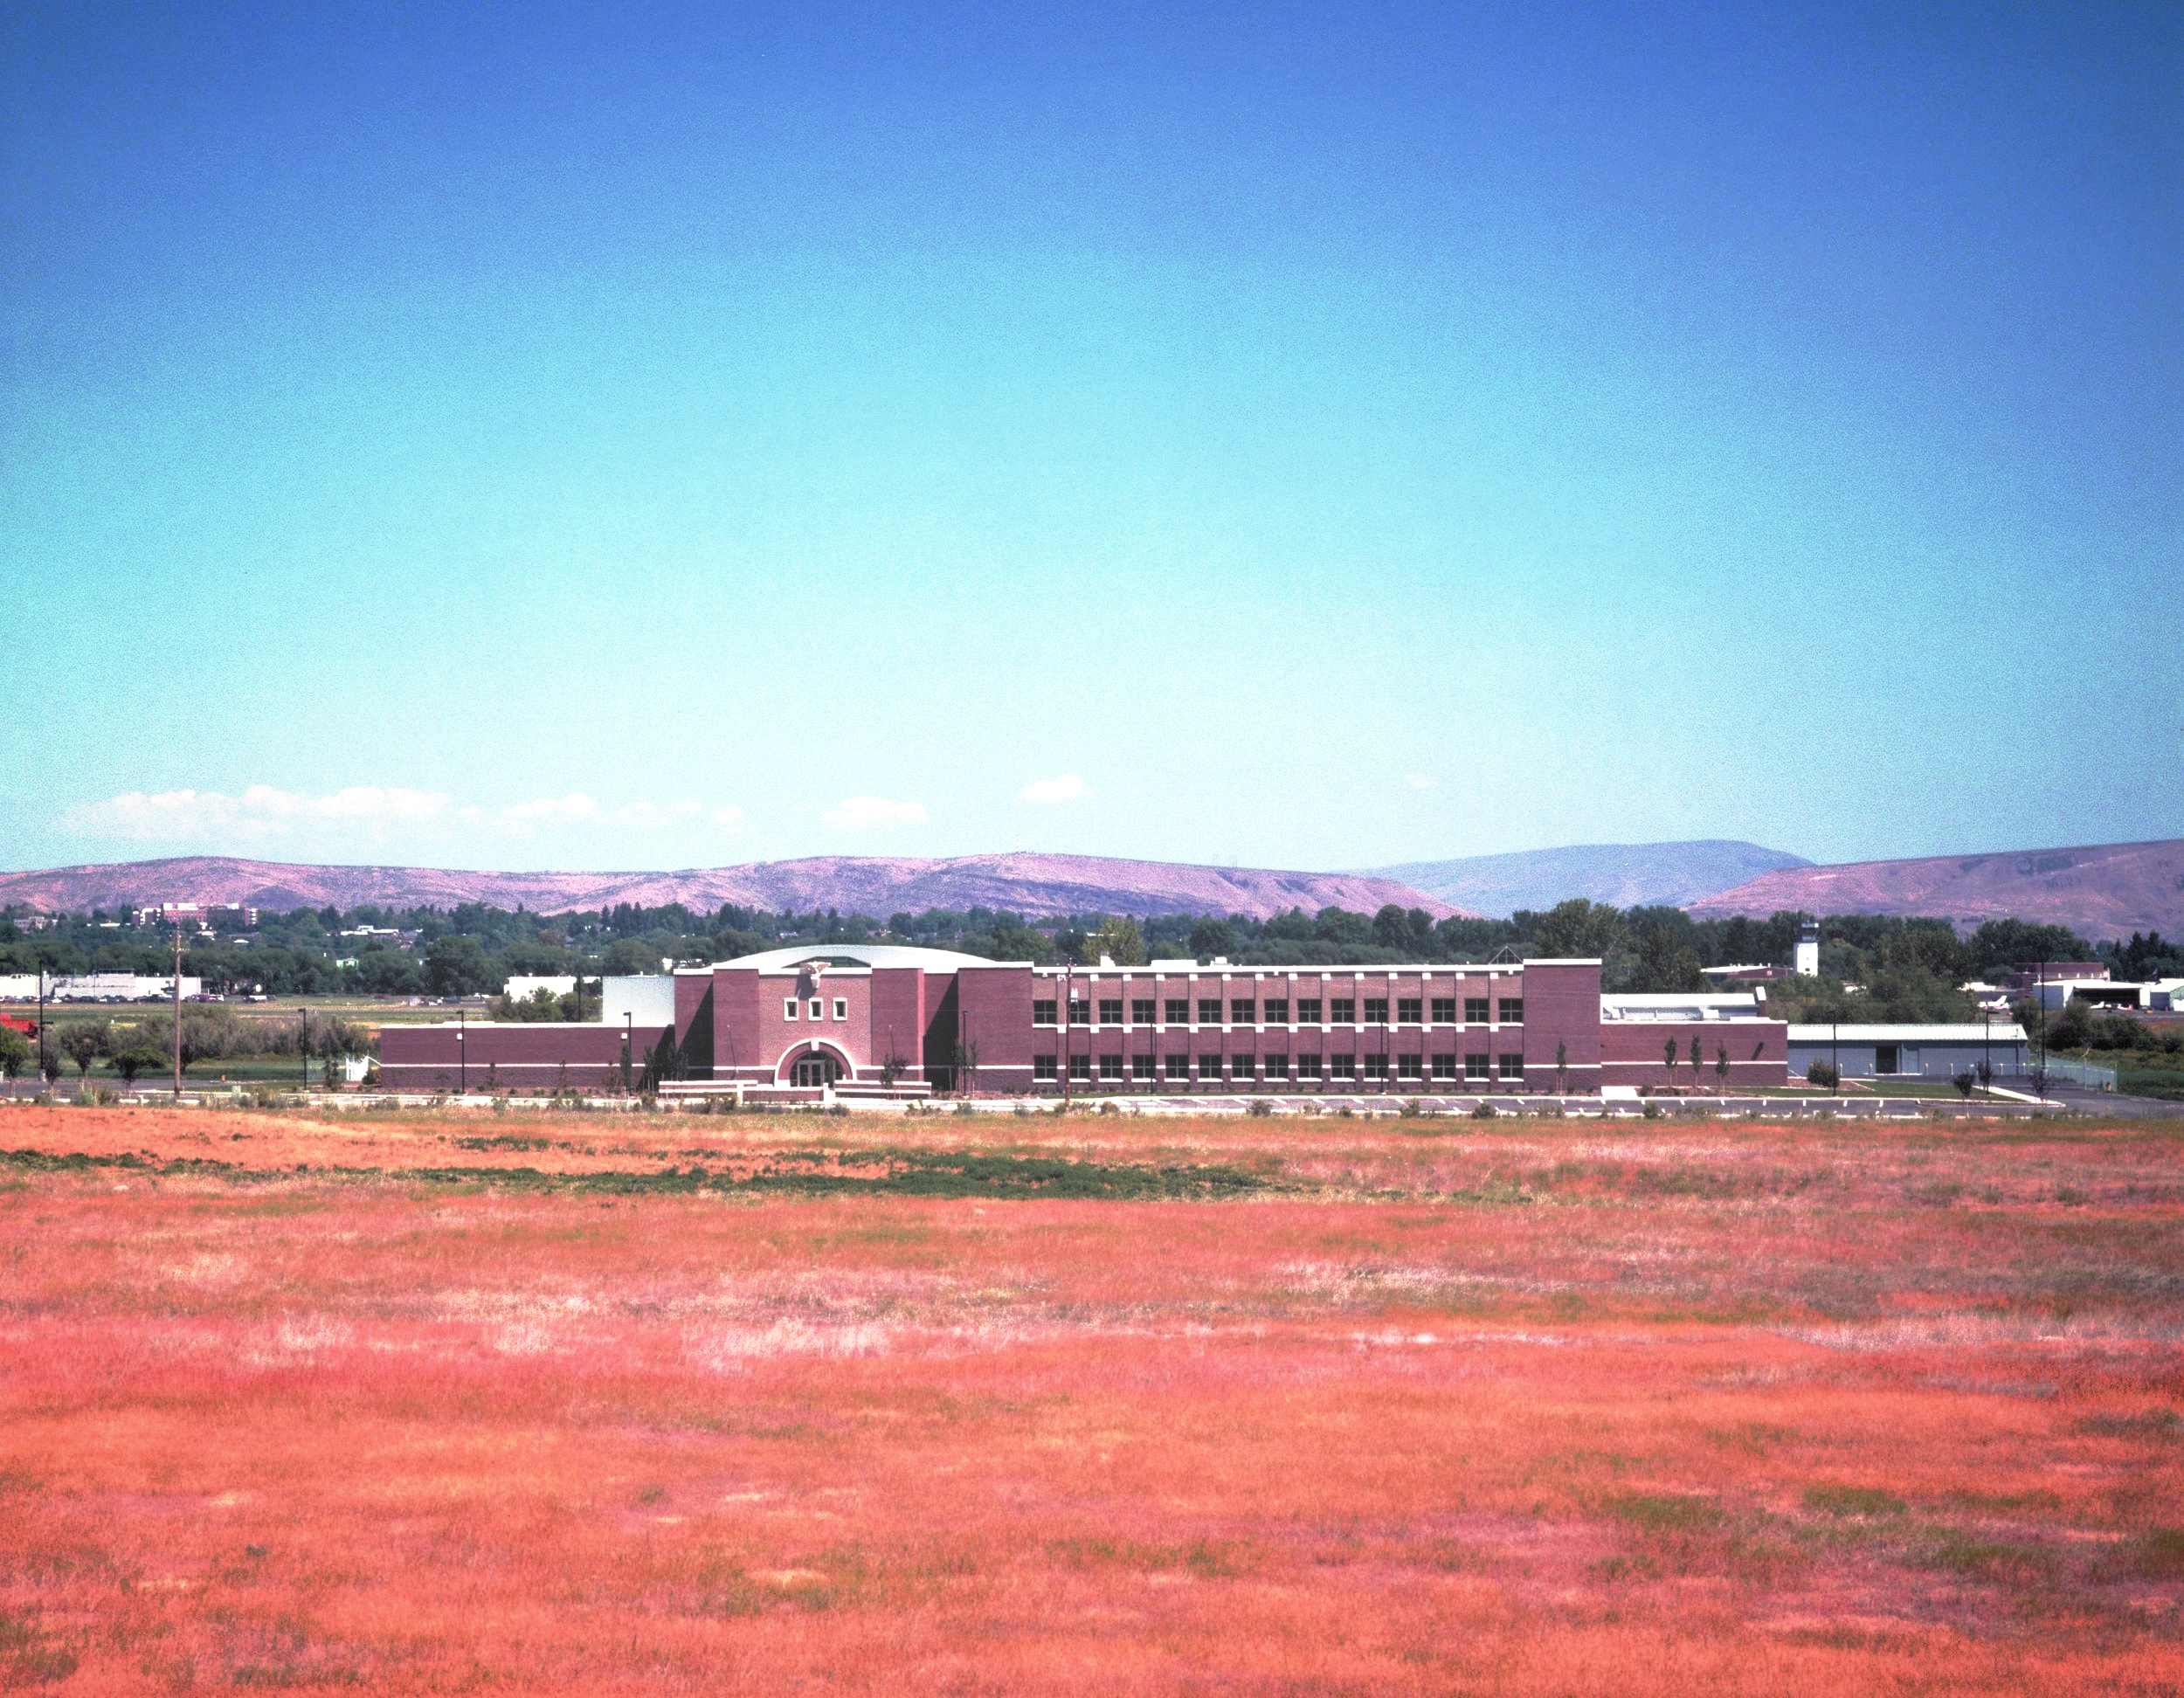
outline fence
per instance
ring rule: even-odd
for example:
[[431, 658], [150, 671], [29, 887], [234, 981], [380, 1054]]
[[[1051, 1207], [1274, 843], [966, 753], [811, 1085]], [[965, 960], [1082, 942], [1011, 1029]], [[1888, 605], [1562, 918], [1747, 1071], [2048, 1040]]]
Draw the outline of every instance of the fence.
[[2050, 1056], [2046, 1064], [2048, 1078], [2053, 1081], [2069, 1082], [2111, 1093], [2118, 1088], [2118, 1068]]

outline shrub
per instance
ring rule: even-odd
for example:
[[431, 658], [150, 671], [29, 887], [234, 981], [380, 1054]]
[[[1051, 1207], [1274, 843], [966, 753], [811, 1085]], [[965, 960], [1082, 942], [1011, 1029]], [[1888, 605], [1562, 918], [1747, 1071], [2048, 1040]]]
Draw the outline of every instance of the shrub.
[[1498, 1112], [1492, 1103], [1485, 1101], [1480, 1101], [1470, 1113], [1470, 1117], [1476, 1120], [1491, 1120], [1497, 1117]]
[[1254, 1099], [1249, 1103], [1247, 1113], [1253, 1117], [1270, 1117], [1274, 1111], [1272, 1103], [1263, 1099]]
[[1815, 1060], [1808, 1066], [1807, 1075], [1809, 1083], [1832, 1091], [1839, 1087], [1840, 1078], [1838, 1071], [1828, 1063]]

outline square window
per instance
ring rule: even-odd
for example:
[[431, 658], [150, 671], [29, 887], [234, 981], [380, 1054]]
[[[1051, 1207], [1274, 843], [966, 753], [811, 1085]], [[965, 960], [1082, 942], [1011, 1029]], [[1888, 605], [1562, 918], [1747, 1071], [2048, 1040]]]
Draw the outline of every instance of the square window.
[[1120, 998], [1111, 999], [1101, 999], [1098, 1005], [1099, 1023], [1104, 1025], [1121, 1025], [1123, 1020], [1123, 1003]]
[[1343, 1025], [1354, 1024], [1356, 1019], [1354, 998], [1337, 997], [1330, 1000], [1330, 1020], [1331, 1024]]
[[1255, 1023], [1255, 999], [1232, 999], [1230, 1005], [1230, 1018], [1233, 1024], [1240, 1025], [1249, 1025]]
[[1187, 1081], [1190, 1075], [1189, 1057], [1185, 1054], [1170, 1054], [1164, 1059], [1165, 1078], [1171, 1081]]
[[1364, 1056], [1364, 1076], [1369, 1080], [1385, 1080], [1388, 1075], [1388, 1056], [1384, 1053], [1369, 1053]]
[[1089, 1023], [1090, 1005], [1089, 999], [1071, 998], [1068, 1004], [1068, 1018], [1071, 1025], [1084, 1025]]
[[1165, 1001], [1165, 1023], [1174, 1025], [1185, 1025], [1189, 1023], [1189, 1004], [1186, 998], [1169, 998]]
[[1337, 1080], [1351, 1080], [1355, 1078], [1356, 1060], [1355, 1055], [1337, 1053], [1329, 1057], [1330, 1073], [1331, 1077]]
[[1500, 1076], [1503, 1080], [1521, 1083], [1524, 1076], [1524, 1057], [1520, 1054], [1503, 1054], [1498, 1058]]
[[1035, 1026], [1053, 1027], [1056, 1025], [1058, 1004], [1055, 999], [1034, 999], [1033, 1003], [1033, 1019]]
[[1102, 1054], [1099, 1060], [1099, 1072], [1102, 1080], [1120, 1081], [1124, 1078], [1123, 1058], [1120, 1053]]
[[1457, 1073], [1457, 1058], [1454, 1053], [1436, 1053], [1431, 1057], [1431, 1074], [1435, 1080], [1454, 1080]]
[[1297, 1076], [1301, 1080], [1318, 1080], [1322, 1075], [1322, 1057], [1317, 1053], [1299, 1054], [1296, 1059]]
[[1039, 1054], [1033, 1056], [1032, 1062], [1032, 1075], [1034, 1082], [1052, 1082], [1057, 1078], [1056, 1058], [1054, 1054]]
[[1222, 1004], [1219, 998], [1200, 998], [1198, 1004], [1198, 1023], [1201, 1025], [1220, 1025], [1221, 1021]]
[[1133, 1024], [1148, 1025], [1154, 1023], [1156, 1005], [1154, 998], [1132, 999], [1130, 1006], [1130, 1019]]
[[1289, 1075], [1289, 1059], [1288, 1055], [1270, 1053], [1264, 1058], [1265, 1075], [1269, 1080], [1288, 1079]]
[[1219, 1082], [1222, 1074], [1222, 1057], [1217, 1053], [1202, 1053], [1199, 1057], [1199, 1076], [1202, 1081]]
[[1364, 999], [1365, 1023], [1370, 1025], [1386, 1025], [1388, 1019], [1389, 1004], [1387, 997], [1368, 997]]
[[795, 1022], [799, 1018], [800, 1004], [796, 997], [784, 998], [784, 1018], [785, 1021]]
[[1468, 1081], [1483, 1082], [1489, 1079], [1489, 1058], [1487, 1054], [1466, 1053], [1464, 1059], [1464, 1075]]
[[1091, 1058], [1084, 1055], [1073, 1055], [1068, 1058], [1068, 1073], [1072, 1082], [1089, 1082], [1091, 1076]]
[[1250, 1054], [1234, 1054], [1230, 1057], [1230, 1067], [1234, 1079], [1240, 1083], [1251, 1081], [1255, 1076], [1254, 1057]]
[[1297, 1019], [1300, 1024], [1317, 1025], [1322, 1021], [1323, 1003], [1320, 998], [1299, 998], [1296, 1004]]
[[1464, 1020], [1466, 1024], [1486, 1024], [1489, 1018], [1489, 999], [1485, 997], [1465, 997], [1464, 1002]]
[[838, 1022], [847, 1021], [848, 1016], [848, 1002], [847, 998], [837, 997], [833, 1000], [833, 1018]]
[[1434, 1024], [1452, 1024], [1455, 1023], [1457, 1001], [1455, 997], [1435, 997], [1431, 1000], [1431, 1019]]
[[1132, 1056], [1131, 1060], [1132, 1078], [1143, 1081], [1151, 1081], [1156, 1078], [1156, 1057], [1148, 1054]]
[[1269, 1025], [1286, 1025], [1289, 1020], [1289, 1004], [1287, 998], [1268, 998], [1264, 1004], [1264, 1021]]
[[1524, 1023], [1524, 1003], [1522, 997], [1503, 997], [1499, 999], [1499, 1022], [1505, 1025]]
[[1422, 999], [1415, 997], [1398, 998], [1397, 1008], [1397, 1023], [1404, 1025], [1417, 1025], [1422, 1023], [1423, 1007]]
[[1423, 1077], [1422, 1057], [1416, 1053], [1399, 1053], [1397, 1057], [1397, 1077], [1402, 1080], [1418, 1080]]
[[813, 997], [809, 1003], [809, 1019], [815, 1021], [822, 1020], [824, 1017], [824, 1002], [822, 998]]

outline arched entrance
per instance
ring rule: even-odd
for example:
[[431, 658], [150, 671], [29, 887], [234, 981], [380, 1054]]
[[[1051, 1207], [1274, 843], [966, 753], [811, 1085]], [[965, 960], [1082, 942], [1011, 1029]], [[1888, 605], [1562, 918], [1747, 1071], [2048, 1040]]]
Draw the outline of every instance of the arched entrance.
[[777, 1081], [805, 1088], [831, 1087], [853, 1072], [847, 1057], [830, 1046], [809, 1043], [792, 1047], [777, 1066]]

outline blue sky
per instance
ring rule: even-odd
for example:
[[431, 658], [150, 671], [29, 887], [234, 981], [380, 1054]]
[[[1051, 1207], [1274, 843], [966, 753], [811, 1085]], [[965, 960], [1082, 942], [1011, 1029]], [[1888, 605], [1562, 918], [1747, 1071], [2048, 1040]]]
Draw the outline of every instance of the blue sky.
[[2184, 16], [2170, 6], [914, 7], [12, 7], [9, 8], [0, 236], [0, 566], [11, 688], [0, 758], [0, 862], [15, 867], [190, 852], [494, 866], [673, 866], [813, 853], [949, 854], [1019, 848], [1333, 868], [1589, 841], [1742, 836], [1824, 860], [2183, 835]]

